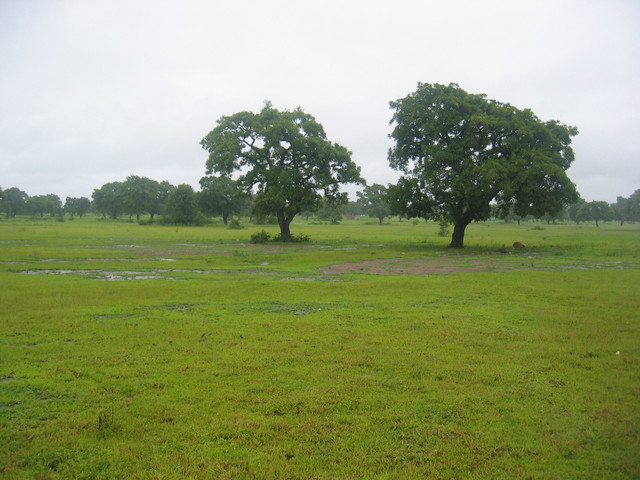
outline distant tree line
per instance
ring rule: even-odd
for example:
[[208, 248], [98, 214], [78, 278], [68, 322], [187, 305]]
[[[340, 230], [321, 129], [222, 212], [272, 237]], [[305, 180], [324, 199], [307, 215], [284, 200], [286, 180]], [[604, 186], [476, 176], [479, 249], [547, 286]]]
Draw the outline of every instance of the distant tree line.
[[[277, 217], [254, 213], [255, 199], [253, 195], [242, 192], [235, 181], [229, 178], [209, 175], [201, 178], [199, 192], [186, 184], [174, 186], [167, 181], [160, 182], [143, 177], [131, 176], [120, 182], [109, 182], [94, 190], [91, 199], [84, 197], [67, 197], [64, 204], [56, 194], [30, 196], [16, 187], [0, 189], [0, 213], [9, 218], [24, 215], [36, 217], [83, 217], [90, 212], [107, 218], [116, 219], [124, 216], [141, 221], [141, 216], [148, 216], [152, 222], [160, 215], [162, 223], [179, 224], [205, 224], [209, 218], [220, 217], [226, 226], [233, 216], [242, 216], [257, 224], [277, 224]], [[621, 224], [640, 221], [640, 188], [627, 198], [619, 196], [616, 202], [594, 201], [588, 202], [580, 198], [554, 215], [546, 213], [541, 216], [527, 215], [523, 217], [516, 214], [514, 209], [501, 210], [496, 203], [491, 205], [492, 218], [500, 219], [508, 223], [537, 220], [551, 223], [572, 221], [576, 223], [593, 222], [598, 226], [601, 222], [616, 221]], [[345, 217], [352, 218], [366, 216], [377, 219], [380, 224], [394, 215], [389, 194], [391, 185], [371, 184], [357, 192], [357, 201], [331, 201], [323, 198], [315, 211], [307, 210], [300, 213], [304, 219], [337, 224]]]
[[626, 222], [636, 222], [640, 221], [640, 190], [637, 190], [627, 198], [619, 196], [615, 203], [609, 203], [605, 201], [592, 201], [588, 202], [579, 197], [577, 201], [566, 206], [559, 212], [553, 215], [547, 213], [541, 217], [529, 215], [522, 217], [516, 214], [513, 209], [506, 211], [500, 211], [496, 205], [492, 205], [492, 216], [510, 222], [518, 222], [532, 220], [541, 220], [550, 223], [572, 221], [578, 224], [585, 222], [595, 222], [596, 226], [599, 226], [600, 222], [617, 221], [622, 226]]

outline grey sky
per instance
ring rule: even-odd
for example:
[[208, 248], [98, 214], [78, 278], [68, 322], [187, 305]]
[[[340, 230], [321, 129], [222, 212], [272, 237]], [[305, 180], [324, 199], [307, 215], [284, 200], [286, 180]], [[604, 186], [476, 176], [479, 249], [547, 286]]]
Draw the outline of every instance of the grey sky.
[[574, 140], [576, 160], [568, 172], [584, 199], [614, 201], [618, 195], [627, 196], [640, 187], [640, 3], [635, 0], [543, 0], [532, 2], [509, 0], [400, 0], [386, 1], [364, 0], [222, 0], [0, 0], [0, 187], [17, 187], [32, 195], [54, 193], [60, 196], [88, 196], [107, 181], [120, 181], [132, 174], [198, 186], [208, 156], [198, 143], [220, 116], [243, 110], [257, 111], [267, 99], [278, 109], [301, 107], [323, 124], [329, 138], [347, 147], [369, 183], [392, 183], [399, 175], [388, 167], [390, 102], [414, 91], [418, 83], [458, 83], [463, 89], [534, 111], [543, 120], [555, 119], [580, 129]]

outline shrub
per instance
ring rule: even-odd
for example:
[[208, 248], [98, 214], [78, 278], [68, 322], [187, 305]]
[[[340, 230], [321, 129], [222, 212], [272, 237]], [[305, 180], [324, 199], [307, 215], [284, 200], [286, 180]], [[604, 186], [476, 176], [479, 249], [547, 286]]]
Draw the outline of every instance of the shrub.
[[264, 230], [252, 234], [250, 238], [251, 243], [257, 244], [262, 243], [266, 243], [270, 240], [271, 236], [269, 233]]
[[302, 234], [296, 235], [292, 235], [288, 238], [284, 238], [280, 233], [273, 237], [273, 241], [276, 242], [302, 243], [305, 243], [310, 241], [310, 237], [307, 235]]
[[244, 227], [239, 221], [238, 219], [231, 219], [228, 224], [227, 228], [229, 229], [233, 229], [237, 230], [245, 228]]

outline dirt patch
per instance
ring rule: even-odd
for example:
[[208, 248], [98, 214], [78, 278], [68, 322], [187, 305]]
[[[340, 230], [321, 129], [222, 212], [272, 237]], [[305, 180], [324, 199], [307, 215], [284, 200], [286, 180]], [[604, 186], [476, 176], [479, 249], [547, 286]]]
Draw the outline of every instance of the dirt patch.
[[383, 274], [414, 274], [418, 275], [443, 274], [458, 272], [480, 272], [512, 269], [517, 267], [509, 265], [499, 257], [493, 258], [465, 257], [461, 258], [443, 257], [429, 258], [389, 259], [370, 260], [332, 265], [323, 269], [324, 272], [329, 274], [352, 273]]
[[322, 269], [325, 274], [357, 273], [387, 275], [408, 274], [423, 275], [474, 272], [488, 272], [515, 270], [560, 271], [598, 269], [615, 269], [638, 268], [622, 262], [587, 263], [581, 262], [577, 264], [558, 264], [545, 259], [540, 254], [532, 255], [457, 255], [423, 258], [380, 259], [331, 265]]

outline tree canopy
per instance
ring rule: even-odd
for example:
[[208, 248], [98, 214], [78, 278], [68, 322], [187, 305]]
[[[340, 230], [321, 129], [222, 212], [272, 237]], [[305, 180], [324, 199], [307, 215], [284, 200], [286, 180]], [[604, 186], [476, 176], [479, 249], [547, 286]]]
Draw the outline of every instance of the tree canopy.
[[200, 214], [197, 196], [195, 192], [191, 186], [187, 184], [180, 184], [168, 194], [166, 207], [167, 211], [167, 221], [170, 223], [187, 225], [201, 223]]
[[388, 188], [380, 184], [375, 184], [365, 187], [363, 191], [357, 192], [358, 202], [361, 205], [362, 209], [367, 215], [378, 219], [380, 224], [382, 224], [384, 219], [385, 218], [390, 216], [391, 212], [387, 197], [388, 193]]
[[81, 218], [87, 213], [88, 213], [91, 207], [91, 201], [86, 197], [67, 197], [65, 202], [64, 209], [65, 212], [70, 214], [72, 218], [77, 214]]
[[7, 218], [12, 218], [23, 211], [25, 209], [28, 196], [26, 193], [16, 187], [12, 187], [3, 191], [0, 206], [5, 213]]
[[511, 210], [520, 216], [554, 214], [577, 198], [576, 188], [565, 173], [575, 157], [569, 143], [578, 130], [555, 121], [542, 122], [530, 109], [520, 110], [508, 104], [488, 99], [483, 94], [469, 94], [455, 84], [445, 85], [419, 83], [417, 90], [406, 97], [390, 103], [394, 112], [391, 123], [395, 124], [391, 136], [396, 143], [389, 151], [389, 164], [404, 174], [390, 192], [390, 202], [395, 213], [453, 223], [454, 227], [450, 247], [462, 249], [465, 229], [470, 222], [490, 219], [492, 201], [501, 209]]
[[586, 221], [590, 220], [595, 221], [596, 226], [599, 226], [599, 222], [611, 220], [614, 216], [614, 212], [609, 204], [604, 201], [592, 201], [583, 203], [577, 212], [577, 216], [580, 221]]
[[237, 182], [228, 177], [205, 176], [200, 179], [201, 190], [199, 193], [199, 201], [202, 212], [208, 215], [221, 215], [223, 222], [227, 226], [229, 215], [238, 214], [248, 199], [247, 196], [243, 195], [238, 188]]
[[139, 221], [141, 214], [148, 213], [152, 220], [156, 214], [160, 213], [166, 202], [168, 195], [175, 188], [167, 181], [160, 182], [144, 177], [130, 175], [124, 182], [109, 182], [92, 192], [94, 210], [115, 219], [122, 213], [126, 213], [131, 216], [135, 215]]
[[319, 207], [322, 198], [335, 199], [346, 197], [339, 190], [340, 185], [346, 183], [361, 183], [360, 170], [351, 159], [351, 154], [344, 146], [328, 141], [322, 125], [300, 108], [290, 111], [278, 111], [268, 101], [259, 113], [245, 111], [222, 117], [217, 121], [217, 126], [202, 139], [201, 146], [210, 153], [206, 165], [206, 174], [215, 172], [230, 177], [235, 171], [240, 173], [237, 179], [238, 187], [246, 193], [254, 193], [254, 210], [259, 214], [273, 214], [277, 217], [283, 239], [291, 238], [290, 223], [297, 214], [306, 210], [315, 211]]

